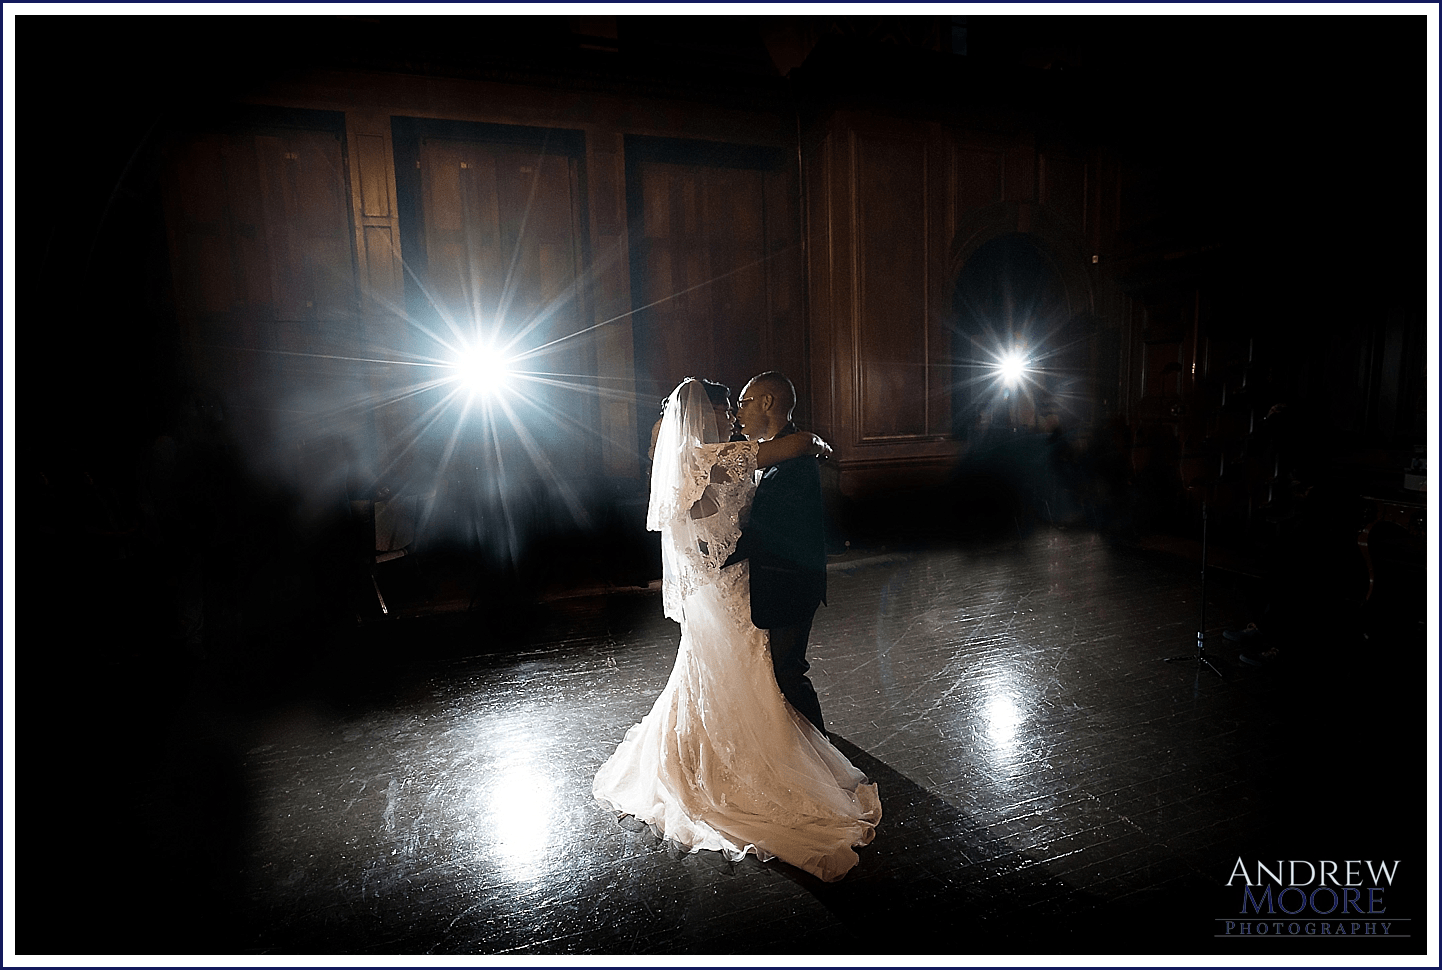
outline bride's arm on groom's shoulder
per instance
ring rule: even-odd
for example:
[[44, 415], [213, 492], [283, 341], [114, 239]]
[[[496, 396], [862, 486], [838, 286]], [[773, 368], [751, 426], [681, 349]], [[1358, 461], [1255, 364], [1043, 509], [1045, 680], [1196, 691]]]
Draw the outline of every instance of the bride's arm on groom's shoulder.
[[758, 467], [764, 467], [801, 457], [823, 458], [831, 454], [832, 450], [828, 443], [815, 434], [807, 432], [798, 432], [782, 437], [768, 440], [759, 444], [756, 463]]
[[[832, 453], [830, 446], [820, 437], [808, 432], [798, 432], [787, 436], [762, 442], [757, 447], [756, 467], [761, 468], [802, 457], [824, 457]], [[689, 514], [692, 519], [706, 518], [720, 510], [713, 491], [715, 485], [728, 483], [733, 480], [724, 460], [718, 460], [709, 468], [710, 483], [690, 509]], [[730, 443], [720, 446], [723, 450], [737, 446]]]

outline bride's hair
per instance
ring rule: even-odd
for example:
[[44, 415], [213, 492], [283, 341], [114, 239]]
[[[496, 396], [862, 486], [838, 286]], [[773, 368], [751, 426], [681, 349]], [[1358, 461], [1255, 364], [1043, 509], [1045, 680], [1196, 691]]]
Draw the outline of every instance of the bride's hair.
[[713, 407], [722, 407], [728, 403], [731, 396], [729, 386], [707, 379], [694, 377], [690, 379], [698, 380], [703, 387]]
[[724, 406], [729, 402], [731, 395], [729, 387], [723, 384], [704, 379], [702, 383], [713, 406], [718, 407]]
[[706, 448], [725, 442], [725, 433], [720, 427], [714, 410], [728, 403], [729, 389], [719, 383], [687, 376], [672, 393], [653, 436], [651, 486], [647, 510], [647, 529], [662, 532], [663, 600], [666, 616], [681, 620], [685, 596], [715, 578], [706, 570], [714, 570], [720, 561], [708, 564], [706, 556], [720, 549], [713, 534], [716, 525], [690, 515], [710, 484], [711, 469], [718, 456]]
[[[696, 380], [702, 385], [713, 407], [721, 407], [729, 403], [731, 393], [728, 386], [708, 379], [689, 376], [683, 380]], [[660, 413], [664, 415], [669, 395], [660, 400]]]

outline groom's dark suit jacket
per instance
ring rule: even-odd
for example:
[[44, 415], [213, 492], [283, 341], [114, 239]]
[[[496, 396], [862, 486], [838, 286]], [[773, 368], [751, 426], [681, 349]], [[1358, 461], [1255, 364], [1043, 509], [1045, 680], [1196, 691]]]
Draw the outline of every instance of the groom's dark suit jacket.
[[[814, 457], [799, 457], [764, 469], [753, 500], [750, 519], [725, 567], [749, 558], [751, 565], [751, 607], [753, 624], [762, 629], [772, 629], [807, 622], [818, 606], [826, 600], [826, 559], [823, 506], [818, 461]], [[796, 433], [795, 424], [788, 424], [776, 437]]]

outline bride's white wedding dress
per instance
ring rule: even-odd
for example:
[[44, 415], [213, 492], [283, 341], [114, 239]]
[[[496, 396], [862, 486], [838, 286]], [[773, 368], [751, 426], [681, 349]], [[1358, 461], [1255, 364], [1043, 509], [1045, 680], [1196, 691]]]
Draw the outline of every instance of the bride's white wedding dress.
[[[710, 482], [720, 512], [691, 523], [695, 529], [692, 581], [680, 584], [666, 613], [681, 616], [682, 634], [677, 658], [667, 685], [643, 720], [634, 726], [594, 779], [593, 794], [603, 805], [651, 824], [665, 838], [695, 850], [719, 850], [735, 861], [750, 851], [764, 861], [775, 857], [830, 882], [841, 878], [859, 861], [853, 847], [870, 843], [882, 812], [875, 785], [785, 700], [775, 681], [766, 633], [750, 621], [749, 563], [719, 569], [735, 545], [755, 491], [756, 443], [738, 442], [698, 446], [693, 489], [682, 499], [683, 507]], [[712, 466], [724, 469], [725, 485], [705, 473]]]

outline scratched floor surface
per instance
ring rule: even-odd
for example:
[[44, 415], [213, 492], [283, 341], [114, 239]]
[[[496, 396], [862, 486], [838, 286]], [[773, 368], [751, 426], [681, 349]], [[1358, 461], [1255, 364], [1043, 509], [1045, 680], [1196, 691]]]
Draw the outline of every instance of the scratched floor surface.
[[[1195, 565], [1111, 546], [1088, 534], [1040, 532], [1022, 543], [854, 558], [832, 564], [830, 604], [819, 613], [812, 641], [813, 677], [838, 746], [879, 784], [885, 814], [876, 839], [844, 882], [828, 886], [782, 864], [683, 853], [603, 811], [589, 798], [591, 776], [665, 683], [679, 634], [653, 593], [555, 599], [521, 641], [497, 645], [484, 615], [395, 619], [328, 646], [301, 689], [271, 690], [264, 705], [238, 702], [247, 673], [212, 663], [170, 681], [116, 666], [88, 689], [65, 683], [20, 713], [22, 726], [67, 704], [84, 713], [48, 768], [54, 797], [21, 802], [19, 952], [415, 955], [728, 955], [1210, 953], [1338, 953], [1314, 939], [1240, 940], [1219, 935], [1239, 896], [1225, 884], [1237, 858], [1399, 858], [1420, 865], [1424, 771], [1420, 646], [1355, 642], [1347, 635], [1279, 668], [1245, 667], [1218, 631], [1243, 617], [1240, 592], [1222, 575], [1211, 584], [1210, 625], [1223, 677], [1168, 656], [1194, 652], [1198, 586]], [[1423, 952], [1425, 908], [1402, 887], [1393, 894], [1394, 939], [1357, 939], [1342, 955]]]

